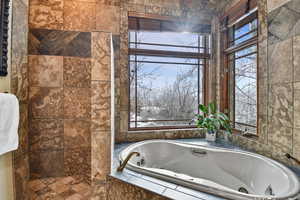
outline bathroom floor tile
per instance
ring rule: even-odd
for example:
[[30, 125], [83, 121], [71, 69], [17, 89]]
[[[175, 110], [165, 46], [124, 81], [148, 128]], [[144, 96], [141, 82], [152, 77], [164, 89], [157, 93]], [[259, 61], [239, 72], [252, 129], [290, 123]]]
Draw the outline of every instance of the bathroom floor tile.
[[47, 199], [64, 200], [68, 199], [73, 200], [79, 199], [82, 200], [86, 200], [90, 198], [91, 193], [91, 189], [90, 185], [86, 183], [84, 178], [81, 176], [69, 176], [67, 177], [57, 178], [53, 178], [37, 179], [29, 182], [30, 200], [43, 200]]
[[78, 175], [85, 175], [83, 176], [88, 184], [89, 182], [90, 184], [91, 174], [91, 152], [90, 148], [79, 148], [77, 149], [65, 149], [64, 152], [64, 167], [65, 175], [69, 176]]
[[48, 151], [35, 151], [31, 152], [29, 161], [30, 163], [30, 174], [32, 179], [47, 177], [58, 177], [64, 175], [63, 155], [63, 151], [61, 150], [50, 150]]

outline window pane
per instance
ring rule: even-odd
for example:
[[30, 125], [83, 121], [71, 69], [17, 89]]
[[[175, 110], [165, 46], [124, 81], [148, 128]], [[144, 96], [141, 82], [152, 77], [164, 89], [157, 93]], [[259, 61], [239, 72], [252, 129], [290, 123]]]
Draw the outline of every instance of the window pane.
[[253, 30], [257, 29], [257, 19], [253, 20], [253, 21], [242, 26], [236, 29], [235, 28], [235, 33], [234, 35], [235, 39]]
[[199, 34], [193, 33], [187, 33], [165, 32], [151, 32], [141, 31], [137, 32], [131, 31], [129, 34], [130, 39], [130, 43], [129, 47], [132, 48], [145, 49], [154, 50], [173, 51], [192, 52], [196, 53], [199, 52], [204, 53], [204, 49], [199, 47], [204, 47], [204, 44], [202, 40], [203, 36], [199, 36]]
[[[189, 58], [184, 58], [168, 57], [150, 56], [136, 56], [137, 62], [145, 63], [149, 62], [168, 63], [178, 63], [194, 65], [203, 64], [202, 60]], [[135, 56], [133, 55], [131, 55], [130, 58], [131, 61], [135, 61]]]
[[[248, 56], [235, 60], [234, 65], [235, 63], [235, 71], [234, 69], [235, 75], [235, 122], [238, 123], [247, 124], [252, 126], [256, 126], [257, 101], [257, 54], [252, 55]], [[235, 53], [239, 55], [239, 52]]]
[[[253, 47], [246, 48], [242, 50], [238, 51], [231, 55], [233, 55], [234, 55], [235, 60], [236, 59], [244, 56], [247, 55], [254, 53], [257, 51], [257, 47], [255, 46], [251, 46]], [[231, 56], [230, 59], [233, 59], [233, 57]]]
[[[198, 100], [198, 69], [202, 76], [202, 67], [198, 67], [198, 65], [184, 65], [145, 63], [137, 62], [137, 122], [137, 127], [169, 126], [174, 126], [189, 125], [189, 122], [194, 116], [197, 113], [198, 101], [202, 102], [202, 98]], [[135, 117], [134, 109], [131, 109], [131, 121], [134, 121]], [[131, 128], [135, 124], [131, 122]], [[202, 82], [200, 82], [200, 86], [202, 89]], [[131, 101], [135, 101], [132, 98], [131, 96]], [[201, 75], [200, 80], [203, 79]], [[132, 87], [130, 91], [134, 90]]]
[[233, 27], [231, 30], [231, 38], [230, 40], [232, 41], [230, 45], [236, 45], [246, 41], [252, 38], [257, 35], [257, 19], [256, 19], [252, 21], [251, 22], [244, 25], [238, 28]]
[[[174, 53], [174, 57], [172, 57], [173, 52], [194, 53], [209, 53], [209, 47], [205, 52], [204, 47], [210, 45], [210, 37], [193, 33], [160, 32], [140, 31], [141, 32], [129, 31], [129, 48], [142, 49], [145, 51], [129, 51], [130, 75], [130, 128], [154, 127], [169, 126], [189, 126], [190, 121], [198, 112], [198, 104], [202, 103], [203, 89], [203, 84], [202, 77], [204, 68], [205, 60], [198, 58], [188, 58], [196, 54], [187, 55], [187, 58], [182, 58], [178, 57], [178, 53]], [[168, 51], [167, 54], [161, 51]], [[151, 52], [145, 50], [152, 50]], [[152, 55], [149, 54], [154, 51]]]

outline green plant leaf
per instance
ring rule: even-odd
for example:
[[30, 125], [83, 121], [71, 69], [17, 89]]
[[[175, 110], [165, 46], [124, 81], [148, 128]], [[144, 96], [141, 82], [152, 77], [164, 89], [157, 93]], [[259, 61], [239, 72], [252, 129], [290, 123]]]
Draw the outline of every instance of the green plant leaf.
[[214, 114], [216, 113], [216, 106], [214, 102], [210, 102], [212, 103], [209, 103], [208, 107], [209, 109], [209, 113]]
[[208, 106], [202, 105], [204, 104], [199, 104], [199, 108], [202, 113], [203, 114], [197, 114], [196, 117], [196, 126], [199, 128], [204, 128], [208, 130], [209, 131], [214, 131], [218, 130], [222, 128], [231, 133], [232, 129], [230, 122], [230, 121], [227, 115], [221, 112], [218, 112], [217, 109], [216, 105], [214, 102], [210, 102]]
[[217, 117], [225, 121], [229, 121], [229, 119], [226, 114], [219, 112], [221, 113], [217, 113]]
[[205, 105], [201, 104], [199, 104], [199, 105], [200, 112], [201, 110], [204, 114], [208, 114], [208, 109]]

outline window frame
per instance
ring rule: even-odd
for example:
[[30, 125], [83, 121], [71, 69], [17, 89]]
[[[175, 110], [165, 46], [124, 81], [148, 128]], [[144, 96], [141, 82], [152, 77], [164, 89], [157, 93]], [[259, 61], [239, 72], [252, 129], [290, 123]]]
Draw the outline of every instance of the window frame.
[[[245, 126], [256, 128], [256, 133], [247, 132], [247, 136], [252, 137], [258, 137], [259, 131], [258, 133], [259, 127], [258, 120], [259, 106], [258, 102], [259, 102], [258, 98], [259, 90], [259, 75], [258, 71], [259, 67], [259, 60], [258, 62], [259, 53], [258, 36], [259, 32], [258, 27], [259, 25], [257, 8], [255, 8], [242, 16], [233, 23], [229, 25], [225, 18], [223, 25], [223, 29], [221, 35], [221, 39], [223, 39], [223, 43], [221, 44], [223, 61], [222, 75], [221, 83], [223, 83], [223, 87], [221, 87], [221, 110], [228, 115], [229, 115], [233, 125], [233, 129], [235, 133], [240, 133], [244, 131], [242, 130], [234, 128], [236, 123]], [[235, 109], [234, 111], [235, 104], [235, 94], [230, 92], [234, 92], [233, 88], [235, 87], [235, 76], [231, 77], [234, 72], [231, 72], [232, 69], [230, 65], [230, 58], [229, 58], [231, 54], [248, 48], [252, 47], [256, 45], [256, 52], [250, 54], [252, 55], [256, 55], [256, 101], [257, 102], [256, 109], [256, 126], [248, 124], [240, 123], [235, 122]], [[257, 35], [249, 39], [236, 45], [230, 46], [231, 41], [230, 40], [230, 29], [235, 29], [234, 26], [243, 27], [241, 26], [248, 24], [255, 19], [257, 20], [257, 28], [244, 34], [244, 36], [253, 32], [256, 31]], [[229, 97], [232, 95], [233, 96], [233, 100]], [[233, 86], [231, 86], [230, 82], [233, 82]], [[246, 57], [247, 55], [242, 56]]]
[[[203, 88], [203, 92], [202, 96], [204, 104], [207, 104], [208, 94], [208, 71], [209, 61], [211, 57], [210, 52], [207, 51], [211, 48], [209, 47], [210, 41], [209, 43], [209, 38], [211, 34], [203, 33], [198, 33], [200, 38], [200, 34], [204, 36], [204, 47], [198, 46], [199, 52], [201, 48], [204, 49], [204, 53], [198, 53], [188, 52], [184, 53], [184, 57], [182, 52], [174, 51], [152, 50], [140, 49], [134, 48], [130, 48], [130, 39], [128, 36], [128, 66], [130, 66], [130, 56], [134, 55], [143, 56], [157, 56], [161, 57], [165, 56], [177, 58], [190, 58], [199, 59], [198, 64], [198, 69], [203, 68], [203, 78], [202, 82]], [[196, 128], [196, 125], [178, 126], [160, 126], [160, 125], [152, 127], [137, 127], [137, 125], [134, 127], [131, 126], [132, 121], [133, 122], [136, 124], [140, 121], [134, 121], [130, 120], [131, 106], [130, 84], [128, 84], [128, 131], [153, 130], [179, 129]], [[150, 16], [150, 19], [165, 21], [174, 21], [177, 19], [163, 17], [162, 19], [158, 17], [157, 19], [152, 16]], [[165, 119], [167, 120], [156, 120], [158, 121], [162, 121], [166, 122], [171, 121], [187, 121], [188, 124], [188, 120], [171, 120]], [[128, 67], [128, 78], [130, 82], [130, 67]], [[147, 16], [138, 15], [138, 18], [144, 18], [148, 19]], [[199, 60], [203, 59], [203, 64], [199, 64]], [[128, 28], [128, 33], [133, 30]], [[200, 87], [200, 83], [198, 80], [198, 88]], [[199, 97], [200, 93], [198, 93], [198, 104], [199, 102]], [[137, 16], [128, 16], [133, 17], [137, 18]], [[144, 120], [147, 121], [153, 121], [151, 120]], [[198, 79], [199, 81], [199, 74]], [[137, 31], [139, 30], [134, 30]], [[148, 31], [150, 30], [145, 30]]]

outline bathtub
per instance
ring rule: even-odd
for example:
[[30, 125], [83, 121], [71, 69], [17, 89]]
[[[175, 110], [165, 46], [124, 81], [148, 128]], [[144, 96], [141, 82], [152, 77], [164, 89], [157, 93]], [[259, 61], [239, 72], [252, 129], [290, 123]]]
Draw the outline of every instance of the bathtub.
[[212, 194], [228, 199], [246, 200], [247, 199], [280, 199], [284, 200], [291, 199], [296, 199], [300, 191], [300, 187], [298, 177], [289, 169], [283, 165], [273, 160], [257, 154], [248, 152], [212, 147], [191, 144], [164, 140], [149, 140], [151, 141], [139, 142], [131, 145], [122, 151], [118, 157], [122, 162], [130, 152], [139, 152], [141, 156], [133, 156], [125, 167], [142, 174], [154, 177], [193, 189]]

